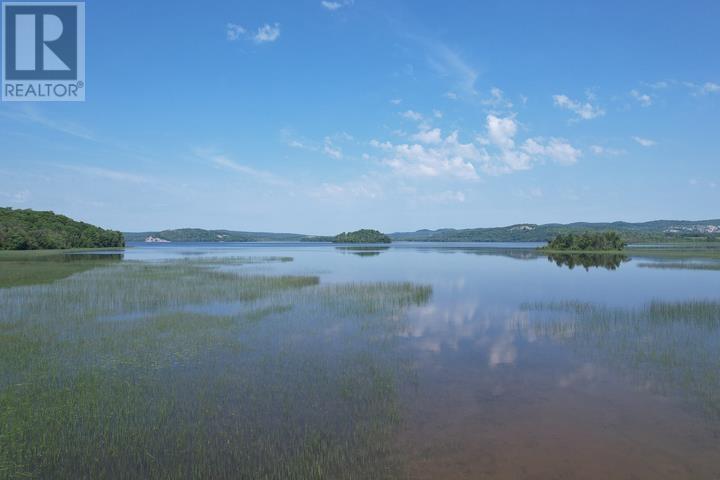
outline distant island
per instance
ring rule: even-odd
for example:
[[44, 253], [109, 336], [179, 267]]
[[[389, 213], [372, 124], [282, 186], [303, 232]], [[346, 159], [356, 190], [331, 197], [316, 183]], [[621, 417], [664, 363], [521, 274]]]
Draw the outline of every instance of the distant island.
[[336, 243], [391, 243], [392, 239], [388, 236], [376, 230], [368, 229], [363, 229], [352, 232], [344, 232], [334, 237], [333, 242]]
[[545, 247], [541, 247], [541, 250], [550, 251], [573, 252], [611, 252], [616, 253], [625, 249], [626, 243], [618, 233], [613, 231], [605, 232], [587, 232], [580, 234], [568, 233], [570, 234], [560, 234], [550, 241]]
[[50, 211], [37, 211], [26, 209], [0, 208], [0, 250], [30, 250], [53, 249], [123, 247], [125, 244], [122, 232], [103, 229], [86, 223], [73, 220], [65, 216], [56, 214]]

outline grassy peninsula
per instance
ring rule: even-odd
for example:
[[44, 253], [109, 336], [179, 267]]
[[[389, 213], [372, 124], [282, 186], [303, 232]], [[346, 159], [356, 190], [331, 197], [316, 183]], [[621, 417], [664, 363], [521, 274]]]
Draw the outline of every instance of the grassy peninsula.
[[50, 211], [40, 211], [5, 208], [0, 208], [0, 250], [31, 250], [54, 249], [124, 247], [124, 238], [121, 232], [103, 229], [83, 222], [76, 221], [65, 216], [56, 214]]

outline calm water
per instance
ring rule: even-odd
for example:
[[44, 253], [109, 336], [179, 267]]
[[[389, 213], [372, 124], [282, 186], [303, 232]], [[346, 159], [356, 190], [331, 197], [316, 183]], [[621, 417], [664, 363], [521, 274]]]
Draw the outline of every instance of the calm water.
[[[409, 373], [401, 383], [398, 404], [402, 421], [393, 435], [393, 451], [408, 478], [534, 478], [720, 479], [720, 340], [720, 271], [679, 268], [647, 268], [672, 259], [639, 257], [604, 260], [601, 266], [538, 255], [530, 245], [426, 244], [398, 243], [391, 246], [338, 246], [323, 244], [267, 244], [135, 244], [126, 249], [121, 261], [157, 263], [167, 260], [246, 257], [292, 257], [293, 261], [251, 264], [240, 267], [244, 273], [317, 277], [320, 286], [349, 283], [402, 282], [431, 286], [432, 294], [424, 301], [412, 304], [400, 312], [403, 328], [394, 333], [393, 354], [407, 362]], [[354, 343], [354, 332], [336, 327], [324, 329], [323, 341], [331, 340], [330, 347], [308, 336], [303, 349], [331, 356]], [[218, 300], [202, 304], [188, 300], [188, 305], [171, 308], [217, 315], [234, 315], [241, 306], [238, 302]], [[301, 339], [297, 330], [272, 327], [273, 343]], [[313, 326], [312, 309], [296, 306]], [[718, 260], [693, 260], [714, 268]], [[121, 321], [135, 321], [144, 314], [136, 312]], [[233, 270], [239, 267], [219, 264], [219, 270]], [[294, 315], [291, 305], [281, 307]]]
[[[526, 308], [535, 303], [581, 302], [612, 309], [640, 309], [653, 301], [720, 300], [720, 271], [639, 268], [639, 264], [658, 259], [634, 258], [621, 262], [615, 269], [562, 266], [513, 244], [489, 246], [466, 245], [396, 244], [389, 248], [259, 244], [253, 245], [140, 246], [127, 250], [124, 258], [148, 260], [196, 255], [278, 255], [294, 257], [291, 263], [253, 266], [257, 271], [287, 274], [319, 275], [321, 283], [355, 281], [409, 281], [432, 285], [433, 295], [428, 303], [408, 310], [409, 327], [402, 335], [401, 348], [411, 355], [418, 379], [404, 389], [402, 405], [408, 415], [397, 442], [407, 456], [411, 478], [720, 478], [720, 422], [681, 381], [674, 381], [677, 365], [652, 364], [654, 360], [634, 361], [633, 350], [640, 342], [652, 342], [679, 327], [691, 337], [699, 327], [711, 354], [720, 355], [717, 317], [713, 328], [668, 324], [647, 327], [661, 331], [619, 330], [615, 335], [597, 334], [604, 341], [594, 342], [593, 333], [556, 335], [537, 326], [562, 320], [564, 314]], [[693, 364], [692, 343], [680, 354], [690, 369], [708, 367]], [[709, 392], [711, 402], [720, 402], [716, 391]], [[708, 374], [716, 379], [720, 372], [711, 370]]]

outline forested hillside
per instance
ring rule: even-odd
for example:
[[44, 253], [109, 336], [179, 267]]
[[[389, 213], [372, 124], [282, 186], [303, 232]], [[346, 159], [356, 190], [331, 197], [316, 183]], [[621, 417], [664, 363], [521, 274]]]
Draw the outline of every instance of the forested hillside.
[[38, 211], [7, 208], [0, 208], [0, 250], [26, 250], [113, 247], [119, 247], [124, 246], [124, 239], [121, 232], [103, 229], [86, 223], [73, 220], [65, 216], [48, 211]]

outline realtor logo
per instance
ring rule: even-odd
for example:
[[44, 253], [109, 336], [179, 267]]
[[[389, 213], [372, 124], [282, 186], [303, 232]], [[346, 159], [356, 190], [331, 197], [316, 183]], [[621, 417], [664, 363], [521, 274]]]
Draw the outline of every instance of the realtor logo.
[[85, 42], [84, 28], [85, 14], [83, 2], [2, 2], [2, 49], [3, 53], [2, 70], [2, 101], [85, 101]]

